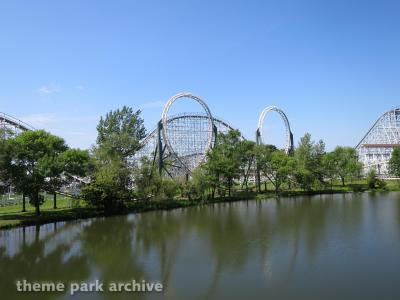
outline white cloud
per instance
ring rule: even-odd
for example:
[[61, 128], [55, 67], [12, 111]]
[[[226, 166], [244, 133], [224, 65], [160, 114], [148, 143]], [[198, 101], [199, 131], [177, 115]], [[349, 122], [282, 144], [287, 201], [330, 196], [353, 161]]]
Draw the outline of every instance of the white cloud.
[[43, 85], [36, 90], [39, 93], [43, 94], [47, 94], [58, 93], [60, 91], [60, 87], [57, 85], [50, 84], [48, 85]]
[[86, 88], [82, 85], [77, 85], [75, 88], [80, 91], [84, 90]]

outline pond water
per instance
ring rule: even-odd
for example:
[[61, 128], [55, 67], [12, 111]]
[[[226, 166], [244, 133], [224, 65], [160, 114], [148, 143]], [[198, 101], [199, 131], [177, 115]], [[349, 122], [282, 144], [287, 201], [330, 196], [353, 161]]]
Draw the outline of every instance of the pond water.
[[[111, 282], [127, 282], [144, 280], [151, 283], [159, 282], [163, 284], [163, 293], [105, 292], [79, 292], [72, 299], [306, 299], [381, 299], [400, 299], [400, 193], [370, 193], [287, 198], [216, 204], [169, 211], [161, 211], [71, 222], [62, 222], [40, 226], [0, 231], [0, 299], [70, 299], [69, 283], [74, 282], [90, 282], [97, 279], [106, 286]], [[61, 282], [66, 284], [66, 291], [41, 293], [17, 292], [15, 281], [23, 279], [32, 282]]]

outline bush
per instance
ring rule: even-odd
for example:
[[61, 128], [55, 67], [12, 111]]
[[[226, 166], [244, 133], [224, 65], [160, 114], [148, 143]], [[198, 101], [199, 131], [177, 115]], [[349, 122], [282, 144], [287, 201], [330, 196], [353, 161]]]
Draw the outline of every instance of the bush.
[[126, 207], [125, 203], [131, 199], [131, 194], [129, 190], [123, 189], [119, 189], [112, 185], [108, 185], [103, 183], [94, 182], [89, 184], [82, 188], [81, 195], [84, 200], [91, 206], [95, 207], [107, 213], [111, 213], [121, 211]]
[[373, 189], [386, 189], [386, 183], [385, 181], [378, 178], [377, 179], [376, 172], [374, 169], [371, 169], [367, 174], [367, 182], [368, 188]]
[[168, 200], [173, 200], [176, 195], [177, 195], [179, 190], [179, 186], [178, 182], [175, 181], [170, 179], [164, 179], [162, 182], [162, 192]]
[[103, 210], [107, 213], [111, 213], [123, 210], [126, 206], [126, 203], [132, 199], [132, 192], [129, 190], [127, 182], [129, 172], [118, 164], [109, 164], [98, 169], [95, 173], [91, 183], [83, 187], [81, 191], [81, 196], [88, 204], [97, 208]]
[[366, 190], [366, 188], [364, 184], [350, 184], [349, 186], [352, 190], [354, 192], [362, 192]]
[[373, 189], [377, 188], [376, 187], [377, 180], [376, 176], [376, 172], [375, 169], [372, 169], [368, 171], [367, 176], [367, 182], [368, 188]]
[[377, 179], [376, 186], [379, 190], [380, 189], [385, 190], [386, 189], [386, 185], [387, 185], [385, 181], [380, 179]]

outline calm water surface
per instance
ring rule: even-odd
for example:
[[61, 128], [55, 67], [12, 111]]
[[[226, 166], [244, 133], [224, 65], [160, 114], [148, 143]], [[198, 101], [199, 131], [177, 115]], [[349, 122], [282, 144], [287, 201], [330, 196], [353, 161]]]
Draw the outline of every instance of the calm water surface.
[[250, 201], [212, 205], [183, 209], [54, 224], [0, 231], [0, 299], [69, 299], [68, 294], [56, 293], [35, 294], [31, 293], [17, 294], [14, 281], [25, 278], [29, 281], [59, 281], [65, 283], [98, 279], [106, 283], [117, 281], [145, 280], [164, 283], [164, 292], [160, 294], [126, 293], [81, 293], [72, 299], [297, 299], [375, 299], [400, 299], [400, 193], [386, 193], [366, 194], [331, 195]]

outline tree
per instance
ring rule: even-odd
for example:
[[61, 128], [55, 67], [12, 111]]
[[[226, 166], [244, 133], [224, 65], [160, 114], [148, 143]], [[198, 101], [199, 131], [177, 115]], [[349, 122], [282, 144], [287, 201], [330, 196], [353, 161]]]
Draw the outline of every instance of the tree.
[[118, 109], [115, 111], [110, 111], [106, 116], [101, 118], [97, 127], [98, 135], [97, 140], [97, 144], [99, 147], [106, 146], [103, 148], [107, 149], [113, 153], [117, 153], [121, 158], [125, 159], [128, 157], [133, 155], [140, 147], [140, 140], [145, 137], [146, 133], [143, 120], [140, 116], [141, 112], [139, 109], [134, 113], [132, 108], [123, 105], [122, 109]]
[[[258, 191], [261, 192], [261, 179], [260, 174], [265, 172], [268, 168], [267, 165], [270, 164], [272, 157], [272, 153], [278, 150], [274, 145], [266, 145], [260, 144], [262, 145], [256, 145], [255, 148], [256, 170], [257, 174], [255, 175], [258, 177], [256, 181]], [[267, 183], [266, 181], [264, 182], [265, 186], [265, 191], [267, 188]], [[265, 178], [265, 173], [264, 176]]]
[[400, 148], [395, 148], [392, 153], [392, 155], [389, 162], [389, 170], [392, 175], [398, 178], [400, 177]]
[[26, 131], [14, 137], [7, 139], [3, 147], [4, 151], [0, 158], [0, 169], [4, 170], [2, 175], [10, 180], [17, 191], [21, 192], [29, 197], [30, 204], [35, 207], [37, 216], [40, 214], [40, 205], [44, 202], [44, 198], [40, 193], [44, 191], [48, 188], [50, 182], [56, 182], [59, 177], [67, 168], [62, 163], [61, 156], [68, 148], [63, 139], [53, 135], [43, 130], [37, 130], [35, 131]]
[[323, 164], [322, 160], [325, 153], [325, 143], [321, 140], [316, 143], [311, 140], [311, 135], [307, 132], [301, 139], [297, 148], [294, 156], [296, 160], [297, 168], [295, 176], [296, 180], [303, 189], [307, 190], [311, 190], [314, 184], [319, 183], [324, 183], [324, 173]]
[[43, 171], [47, 179], [45, 189], [48, 192], [53, 194], [53, 208], [56, 209], [57, 207], [56, 201], [57, 195], [57, 191], [59, 191], [62, 186], [74, 180], [74, 176], [85, 177], [90, 168], [90, 159], [88, 151], [84, 150], [76, 149], [68, 149], [57, 157], [49, 158], [47, 160], [48, 167], [43, 169]]
[[207, 176], [203, 168], [198, 168], [194, 170], [193, 170], [190, 180], [183, 183], [182, 185], [182, 189], [184, 193], [188, 198], [190, 200], [192, 200], [192, 198], [203, 201], [207, 199], [208, 196], [207, 193], [211, 184], [209, 180], [210, 177]]
[[91, 182], [83, 187], [81, 191], [81, 194], [84, 200], [91, 205], [103, 211], [108, 214], [123, 210], [127, 202], [131, 200], [132, 196], [131, 190], [129, 188], [129, 184], [130, 170], [119, 160], [112, 160], [110, 163], [98, 165], [94, 173], [91, 178]]
[[256, 152], [256, 146], [255, 142], [246, 140], [241, 140], [238, 145], [238, 151], [240, 164], [239, 169], [240, 167], [240, 177], [243, 178], [242, 187], [242, 189], [244, 185], [246, 186], [246, 190], [248, 190], [248, 181], [250, 174], [251, 168], [255, 159]]
[[135, 191], [136, 197], [140, 200], [149, 200], [153, 198], [159, 194], [161, 185], [161, 178], [156, 167], [152, 163], [147, 157], [143, 157], [140, 162], [138, 167], [134, 169], [133, 174], [133, 184]]
[[355, 176], [360, 173], [362, 166], [358, 159], [355, 149], [350, 147], [343, 147], [339, 146], [334, 149], [333, 154], [333, 158], [336, 174], [340, 177], [343, 187], [345, 184], [345, 178], [349, 176]]
[[386, 185], [386, 183], [385, 181], [378, 178], [377, 175], [376, 170], [373, 168], [371, 168], [368, 172], [366, 177], [367, 181], [367, 184], [370, 189], [377, 189], [375, 188], [385, 189]]
[[241, 141], [241, 133], [237, 130], [231, 130], [226, 134], [220, 133], [217, 137], [217, 144], [207, 155], [207, 160], [203, 167], [209, 177], [209, 181], [212, 188], [212, 197], [214, 197], [214, 192], [217, 188], [219, 191], [222, 187], [228, 190], [228, 195], [231, 196], [231, 192], [234, 180], [240, 177], [240, 170], [241, 162], [240, 151], [237, 151]]
[[172, 179], [163, 179], [161, 184], [161, 188], [162, 194], [168, 200], [173, 200], [178, 193], [179, 189], [179, 184], [176, 180]]
[[337, 174], [336, 161], [335, 154], [332, 152], [330, 152], [325, 154], [322, 161], [323, 163], [323, 167], [325, 175], [325, 177], [329, 179], [331, 190], [333, 187], [333, 181], [337, 178]]
[[192, 174], [192, 179], [193, 187], [196, 197], [202, 201], [207, 200], [207, 192], [209, 188], [208, 187], [210, 186], [209, 177], [207, 177], [204, 173], [202, 169], [196, 169]]
[[[97, 141], [97, 145], [92, 149], [93, 161], [93, 168], [91, 176], [91, 182], [82, 190], [82, 194], [85, 200], [92, 205], [103, 210], [107, 213], [111, 213], [117, 210], [125, 209], [126, 203], [133, 198], [132, 187], [140, 188], [140, 183], [135, 182], [132, 166], [129, 159], [140, 147], [140, 140], [145, 137], [145, 128], [143, 124], [143, 120], [140, 116], [140, 111], [133, 112], [132, 108], [125, 106], [115, 111], [110, 111], [106, 116], [101, 118], [97, 127], [98, 134]], [[137, 193], [144, 197], [145, 191], [141, 190]]]
[[277, 151], [272, 152], [270, 156], [265, 160], [261, 168], [264, 175], [273, 185], [275, 189], [275, 193], [278, 193], [281, 187], [281, 185], [289, 180], [289, 174], [290, 176], [295, 168], [295, 162], [294, 158], [290, 157], [284, 152], [280, 150], [275, 150]]
[[[7, 128], [2, 128], [0, 131], [0, 181], [1, 193], [5, 193], [6, 190], [11, 187], [11, 179], [9, 173], [11, 169], [12, 157], [13, 151], [11, 148], [11, 143], [7, 141], [7, 139], [16, 136]], [[26, 212], [26, 203], [25, 194], [23, 190], [19, 190], [23, 195], [22, 212]]]

